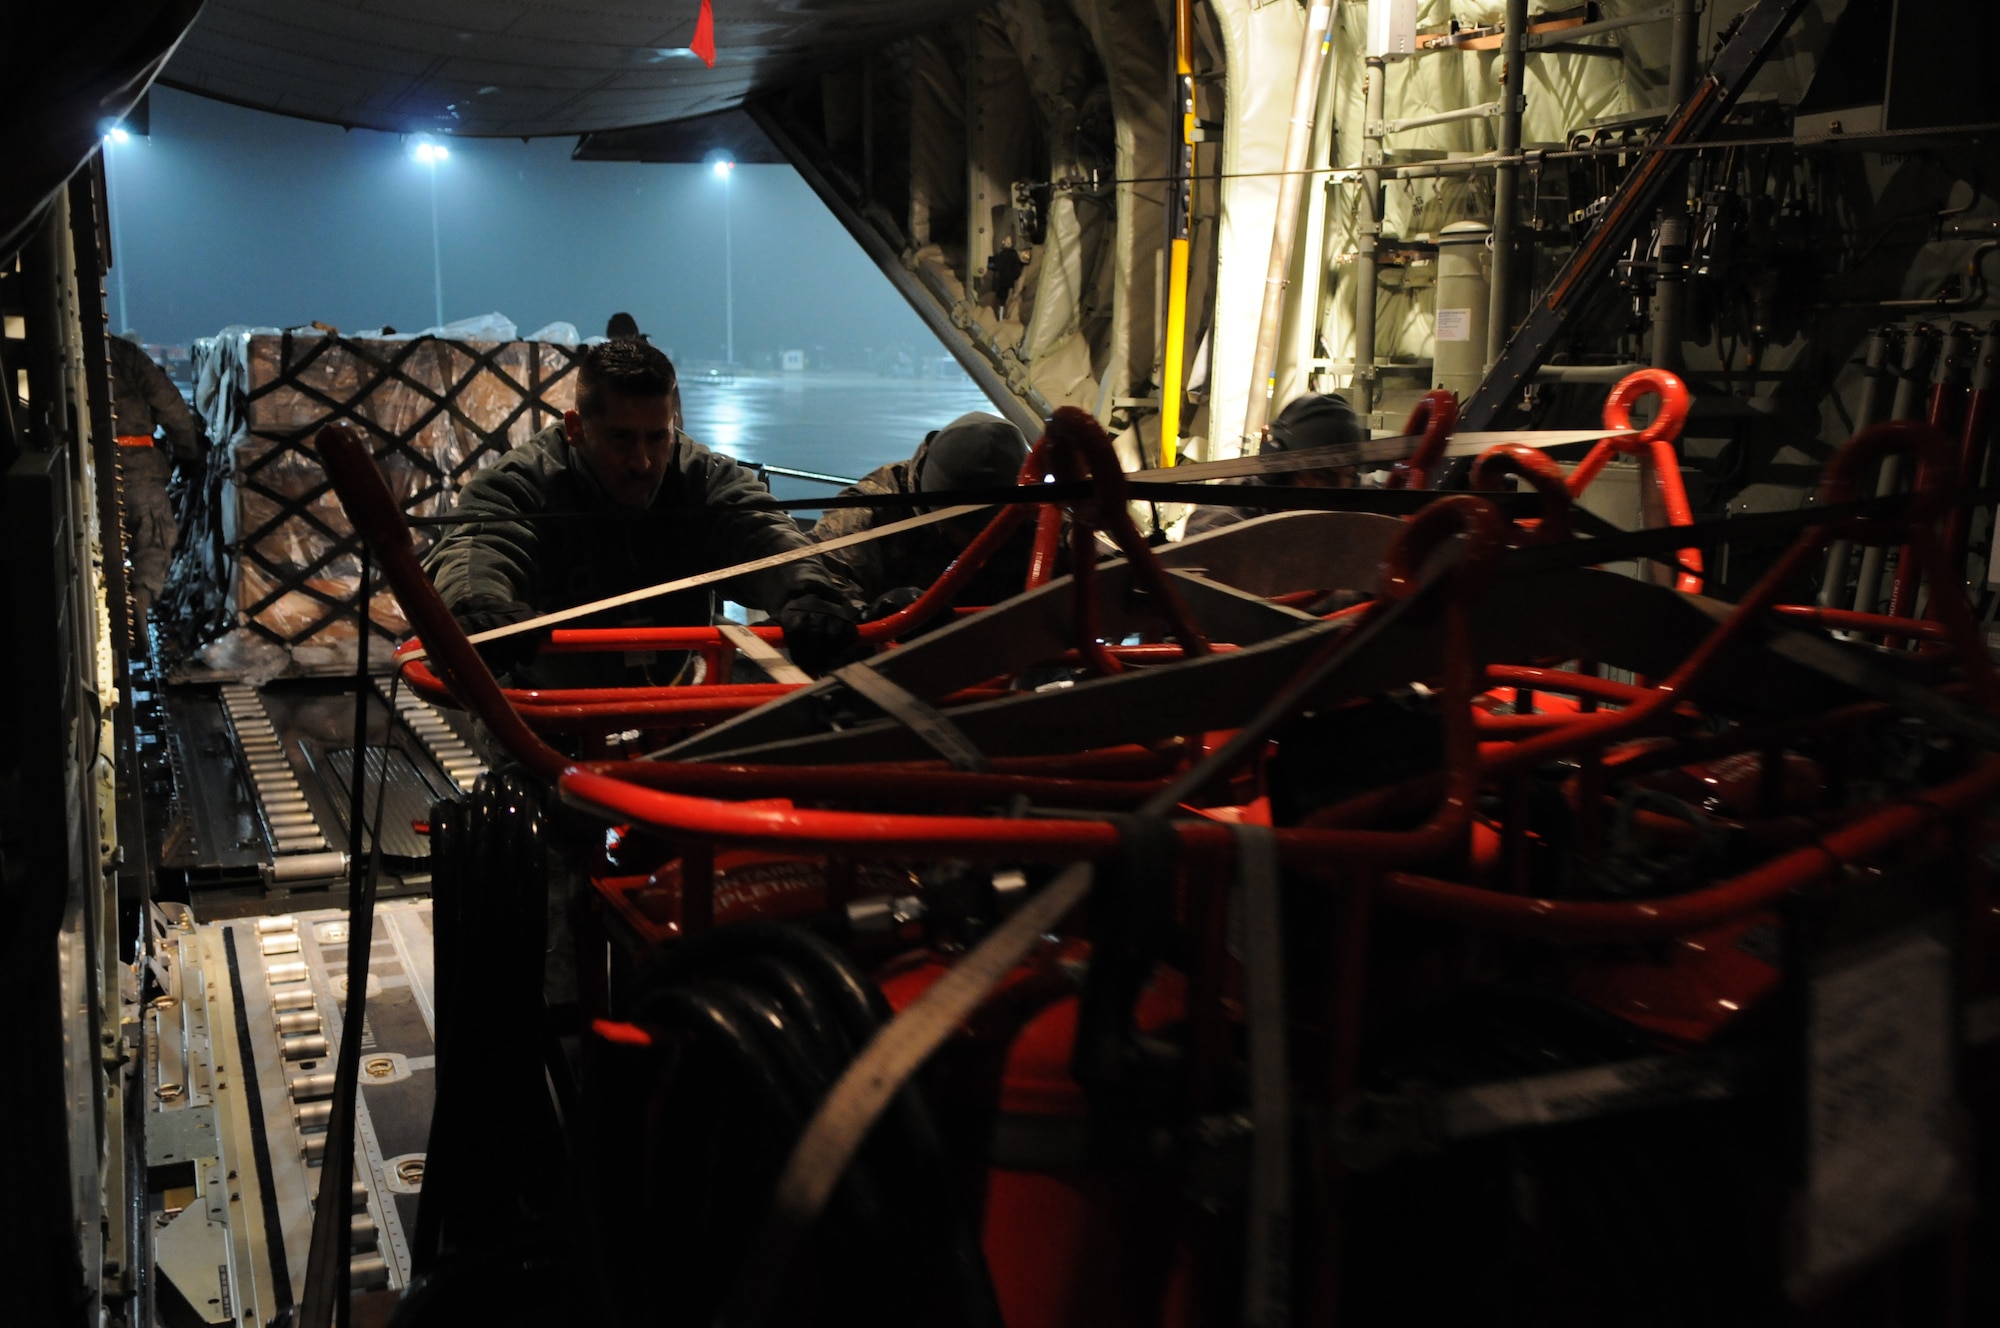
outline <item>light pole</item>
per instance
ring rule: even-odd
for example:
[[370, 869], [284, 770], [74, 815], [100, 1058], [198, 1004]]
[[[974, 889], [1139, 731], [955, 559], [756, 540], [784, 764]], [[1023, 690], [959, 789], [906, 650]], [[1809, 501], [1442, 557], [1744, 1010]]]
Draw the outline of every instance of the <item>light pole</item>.
[[118, 195], [112, 171], [113, 147], [129, 143], [130, 132], [121, 125], [113, 125], [104, 133], [104, 155], [107, 201], [111, 234], [112, 270], [114, 274], [117, 300], [117, 326], [114, 331], [122, 333], [130, 326], [126, 300], [124, 274], [126, 266], [122, 244]]
[[736, 162], [725, 153], [714, 157], [711, 162], [711, 170], [722, 182], [724, 201], [725, 296], [726, 362], [732, 369], [735, 361], [733, 330], [733, 233], [731, 205], [731, 182]]
[[411, 153], [413, 159], [427, 168], [429, 175], [431, 229], [433, 245], [434, 299], [434, 326], [444, 326], [442, 297], [441, 252], [437, 192], [437, 166], [449, 158], [449, 148], [427, 137], [419, 137], [414, 143]]

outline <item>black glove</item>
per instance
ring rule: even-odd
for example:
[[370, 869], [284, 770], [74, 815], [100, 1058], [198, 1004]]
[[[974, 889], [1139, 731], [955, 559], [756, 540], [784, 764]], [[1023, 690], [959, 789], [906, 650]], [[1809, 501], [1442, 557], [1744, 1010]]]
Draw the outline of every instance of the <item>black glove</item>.
[[786, 603], [777, 616], [786, 646], [795, 664], [810, 673], [821, 674], [857, 641], [857, 613], [849, 603], [813, 590], [798, 593]]
[[[523, 602], [506, 599], [496, 595], [482, 594], [469, 597], [454, 610], [454, 615], [467, 634], [472, 635], [538, 617], [538, 611]], [[549, 636], [549, 629], [543, 628], [476, 644], [476, 648], [496, 676], [503, 675], [532, 661]]]
[[886, 591], [873, 600], [862, 615], [862, 621], [871, 622], [892, 616], [915, 604], [924, 594], [923, 587], [905, 586]]
[[[871, 602], [863, 615], [863, 621], [870, 622], [893, 616], [917, 603], [926, 592], [923, 587], [905, 586], [886, 591]], [[947, 605], [915, 628], [905, 630], [896, 639], [903, 641], [911, 640], [954, 622], [954, 616], [951, 607]]]

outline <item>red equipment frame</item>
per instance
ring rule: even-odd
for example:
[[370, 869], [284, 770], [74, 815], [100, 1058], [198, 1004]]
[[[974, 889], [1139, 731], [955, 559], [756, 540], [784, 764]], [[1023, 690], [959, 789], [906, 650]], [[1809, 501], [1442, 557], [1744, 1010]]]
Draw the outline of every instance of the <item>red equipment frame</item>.
[[[1673, 375], [1650, 369], [1620, 384], [1605, 407], [1606, 428], [1627, 428], [1630, 404], [1647, 391], [1662, 396], [1661, 416], [1637, 439], [1602, 441], [1568, 479], [1533, 448], [1496, 448], [1474, 463], [1474, 484], [1491, 488], [1511, 469], [1543, 494], [1543, 517], [1531, 528], [1508, 523], [1494, 506], [1470, 494], [1441, 499], [1411, 519], [1385, 559], [1379, 598], [1345, 613], [1358, 633], [1393, 604], [1418, 598], [1436, 617], [1442, 645], [1428, 684], [1439, 694], [1445, 755], [1441, 771], [1342, 801], [1273, 834], [1284, 865], [1339, 895], [1324, 1093], [1337, 1102], [1355, 1085], [1363, 1010], [1361, 976], [1375, 902], [1457, 926], [1551, 943], [1664, 941], [1747, 921], [1852, 865], [1915, 846], [1986, 811], [2000, 795], [2000, 756], [1984, 754], [1944, 783], [1790, 834], [1759, 865], [1673, 896], [1622, 901], [1533, 898], [1524, 889], [1524, 825], [1510, 813], [1501, 824], [1497, 876], [1484, 885], [1444, 877], [1469, 849], [1482, 789], [1517, 792], [1528, 770], [1560, 757], [1578, 763], [1570, 795], [1585, 843], [1600, 842], [1611, 780], [1741, 750], [1784, 756], [1780, 738], [1745, 730], [1718, 739], [1689, 734], [1705, 688], [1771, 617], [1898, 635], [1957, 663], [1972, 702], [1990, 713], [1997, 697], [1992, 668], [1935, 523], [1950, 504], [1954, 456], [1933, 430], [1903, 421], [1874, 427], [1854, 439], [1827, 468], [1819, 498], [1829, 506], [1857, 499], [1859, 479], [1892, 453], [1914, 463], [1915, 489], [1895, 516], [1828, 524], [1805, 531], [1701, 643], [1658, 684], [1619, 683], [1567, 668], [1483, 664], [1473, 657], [1468, 609], [1497, 571], [1506, 546], [1566, 538], [1569, 503], [1618, 451], [1640, 456], [1673, 526], [1693, 523], [1671, 445], [1686, 414], [1686, 391]], [[501, 690], [422, 574], [394, 503], [359, 438], [335, 426], [320, 434], [320, 452], [355, 525], [374, 550], [435, 665], [418, 685], [448, 690], [482, 718], [507, 750], [574, 808], [611, 823], [641, 828], [680, 855], [680, 925], [702, 925], [714, 919], [715, 854], [729, 849], [858, 860], [1106, 861], [1125, 851], [1118, 828], [1098, 816], [976, 816], [961, 809], [1010, 795], [1100, 812], [1139, 803], [1188, 758], [1191, 749], [1090, 754], [1070, 762], [996, 762], [993, 774], [963, 774], [932, 762], [816, 768], [570, 759], [540, 736], [562, 706], [594, 706], [593, 722], [674, 702], [655, 693], [558, 700]], [[1029, 469], [1095, 481], [1094, 498], [1070, 508], [1077, 654], [1098, 672], [1116, 672], [1126, 662], [1096, 637], [1093, 529], [1103, 523], [1178, 642], [1175, 659], [1213, 649], [1126, 513], [1123, 477], [1100, 430], [1082, 412], [1062, 411], [1031, 455]], [[1780, 604], [1833, 538], [1904, 544], [1907, 564], [1931, 581], [1931, 620], [1832, 613]], [[1169, 826], [1185, 868], [1185, 908], [1194, 918], [1219, 918], [1235, 843], [1228, 823], [1260, 812], [1193, 806]], [[1219, 994], [1228, 986], [1228, 954], [1211, 945], [1189, 974], [1198, 1097], [1229, 1045]], [[1025, 520], [1025, 507], [1003, 510], [929, 594], [870, 636], [889, 640], [942, 608], [953, 585]], [[1575, 710], [1494, 716], [1479, 705], [1493, 687], [1574, 697]], [[1865, 703], [1793, 723], [1790, 731], [1840, 732], [1881, 719], [1887, 707]], [[700, 699], [676, 716], [748, 707], [791, 689], [776, 687]], [[1061, 513], [1042, 508], [1030, 581], [1048, 575]], [[560, 649], [637, 640], [632, 634], [560, 633]], [[1677, 589], [1699, 591], [1699, 553], [1684, 549]], [[1425, 814], [1408, 830], [1370, 829], [1390, 814]], [[1338, 633], [1300, 672], [1304, 677], [1348, 642]], [[1421, 451], [1405, 482], [1424, 480]], [[936, 814], [879, 807], [944, 807]]]

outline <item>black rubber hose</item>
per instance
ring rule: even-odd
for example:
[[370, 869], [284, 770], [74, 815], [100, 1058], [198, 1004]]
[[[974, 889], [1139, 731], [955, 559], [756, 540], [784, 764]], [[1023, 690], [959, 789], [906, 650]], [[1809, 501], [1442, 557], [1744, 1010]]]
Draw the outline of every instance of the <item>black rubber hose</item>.
[[[731, 1056], [741, 1065], [753, 1068], [760, 1093], [775, 1093], [782, 1098], [785, 1120], [798, 1123], [785, 1134], [787, 1144], [794, 1138], [845, 1063], [844, 1057], [828, 1071], [807, 1045], [811, 1037], [788, 1022], [782, 1000], [745, 982], [718, 977], [702, 979], [664, 991], [652, 1008], [653, 1015], [686, 1016], [699, 1010], [712, 1035], [725, 1039]], [[893, 1208], [871, 1164], [850, 1171], [834, 1201], [842, 1215], [828, 1229], [841, 1231], [844, 1245], [859, 1236], [861, 1250], [890, 1248], [885, 1229]], [[787, 985], [802, 992], [805, 983], [789, 973]], [[784, 970], [783, 963], [771, 959], [771, 965]]]
[[431, 814], [433, 964], [436, 995], [433, 1038], [434, 1055], [432, 1120], [426, 1146], [426, 1171], [433, 1182], [420, 1197], [411, 1248], [413, 1272], [420, 1275], [433, 1271], [442, 1252], [443, 1212], [455, 1167], [455, 1063], [457, 1017], [463, 984], [458, 965], [462, 943], [458, 912], [465, 869], [467, 808], [463, 802], [434, 803]]
[[[778, 923], [746, 922], [713, 929], [676, 944], [654, 960], [643, 975], [632, 1018], [639, 1023], [662, 987], [696, 973], [729, 972], [755, 979], [774, 957], [790, 973], [779, 982], [792, 999], [809, 1002], [820, 1011], [808, 1026], [835, 1024], [844, 1035], [840, 1069], [872, 1038], [891, 1011], [879, 990], [859, 973], [839, 950], [811, 932]], [[900, 1094], [885, 1125], [872, 1132], [862, 1156], [903, 1194], [912, 1237], [933, 1250], [955, 1306], [954, 1320], [971, 1328], [1000, 1328], [1001, 1314], [976, 1227], [956, 1190], [936, 1121], [922, 1095], [912, 1088]]]
[[639, 986], [642, 992], [747, 954], [774, 954], [788, 962], [820, 992], [855, 1049], [865, 1044], [891, 1013], [885, 1000], [831, 944], [803, 929], [770, 922], [753, 921], [732, 924], [696, 934], [668, 947], [646, 967]]
[[[695, 1033], [705, 1045], [721, 1053], [732, 1074], [747, 1087], [778, 1159], [800, 1130], [829, 1081], [786, 1022], [781, 1001], [746, 984], [725, 979], [702, 979], [655, 991], [647, 1003], [645, 1023], [662, 1031], [685, 1030]], [[842, 1303], [866, 1306], [895, 1291], [872, 1274], [872, 1262], [885, 1250], [897, 1248], [890, 1235], [891, 1205], [871, 1167], [863, 1166], [846, 1177], [835, 1199], [838, 1216], [827, 1224], [829, 1258], [825, 1262], [826, 1272], [838, 1286]], [[663, 1099], [701, 1094], [701, 1085], [684, 1082], [671, 1070], [644, 1116], [656, 1118]], [[629, 1237], [632, 1225], [621, 1212], [604, 1226]], [[734, 1186], [741, 1182], [716, 1173], [706, 1179], [711, 1186]], [[667, 1196], [675, 1202], [698, 1202], [692, 1193]], [[717, 1278], [713, 1289], [718, 1298], [727, 1287], [726, 1278]], [[599, 1182], [610, 1180], [610, 1168], [601, 1168]], [[768, 1183], [771, 1177], [751, 1177], [751, 1184]], [[686, 1141], [661, 1140], [667, 1149]]]
[[739, 956], [717, 966], [720, 974], [739, 981], [779, 1003], [785, 1025], [794, 1034], [794, 1043], [807, 1054], [821, 1079], [814, 1092], [814, 1102], [850, 1061], [854, 1050], [851, 1041], [817, 988], [786, 961], [768, 952]]
[[[873, 1130], [855, 1164], [872, 1170], [903, 1199], [896, 1212], [904, 1232], [902, 1246], [923, 1252], [924, 1267], [942, 1273], [937, 1291], [953, 1304], [952, 1322], [998, 1328], [1001, 1322], [997, 1299], [978, 1234], [952, 1179], [954, 1173], [926, 1097], [914, 1089], [901, 1095], [887, 1128]], [[789, 954], [781, 961], [765, 956], [740, 962], [780, 974], [794, 998], [817, 1006], [828, 995], [836, 1009], [844, 1008], [851, 1026], [858, 1026], [866, 1014], [871, 1038], [887, 1005], [876, 986], [860, 976], [839, 951], [811, 933], [776, 927]], [[867, 1040], [863, 1037], [844, 1050], [815, 1099], [815, 1104]], [[794, 965], [801, 961], [819, 981], [805, 980]]]

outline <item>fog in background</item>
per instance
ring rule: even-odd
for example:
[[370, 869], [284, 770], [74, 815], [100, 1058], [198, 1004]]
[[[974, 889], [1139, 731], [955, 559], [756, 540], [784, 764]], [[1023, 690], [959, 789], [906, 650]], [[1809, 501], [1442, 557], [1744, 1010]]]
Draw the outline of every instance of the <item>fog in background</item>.
[[[444, 314], [449, 321], [498, 310], [526, 334], [558, 319], [596, 335], [614, 310], [630, 310], [655, 342], [691, 364], [724, 359], [724, 189], [731, 191], [736, 359], [748, 367], [783, 349], [804, 349], [818, 368], [875, 369], [865, 352], [933, 362], [945, 352], [790, 166], [738, 166], [727, 185], [705, 166], [570, 161], [573, 138], [528, 141], [454, 139], [436, 172]], [[295, 326], [317, 320], [351, 332], [383, 326], [414, 332], [434, 324], [430, 170], [412, 159], [401, 136], [305, 122], [160, 88], [152, 94], [150, 136], [110, 146], [116, 269], [107, 284], [112, 319], [156, 344], [183, 344], [232, 324]]]

